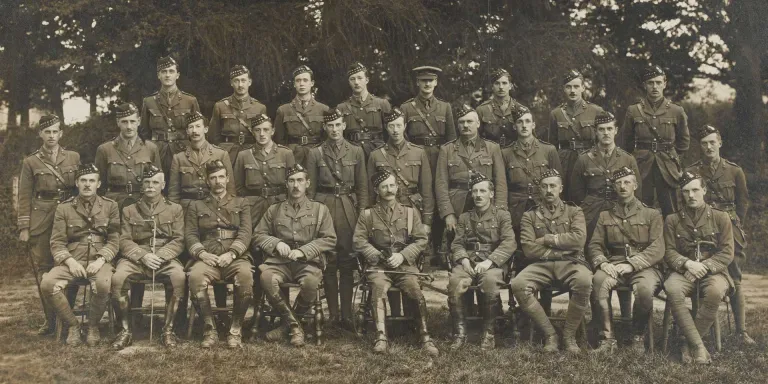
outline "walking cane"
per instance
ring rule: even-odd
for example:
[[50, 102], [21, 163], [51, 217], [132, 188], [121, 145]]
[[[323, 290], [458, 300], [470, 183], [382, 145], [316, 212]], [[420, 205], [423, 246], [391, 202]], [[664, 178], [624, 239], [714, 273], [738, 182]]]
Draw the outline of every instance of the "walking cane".
[[40, 279], [38, 275], [39, 271], [36, 263], [32, 254], [31, 255], [30, 246], [28, 242], [27, 242], [25, 247], [27, 256], [30, 262], [35, 280], [39, 296], [43, 310], [46, 320], [49, 318], [48, 308], [47, 307], [44, 300], [43, 295], [41, 288], [41, 284]]
[[[151, 345], [153, 338], [154, 309], [155, 283], [155, 269], [152, 269], [152, 284], [150, 302], [150, 331], [149, 342]], [[152, 254], [155, 254], [156, 232], [156, 223], [154, 219], [143, 221], [152, 223], [152, 237], [150, 245]]]

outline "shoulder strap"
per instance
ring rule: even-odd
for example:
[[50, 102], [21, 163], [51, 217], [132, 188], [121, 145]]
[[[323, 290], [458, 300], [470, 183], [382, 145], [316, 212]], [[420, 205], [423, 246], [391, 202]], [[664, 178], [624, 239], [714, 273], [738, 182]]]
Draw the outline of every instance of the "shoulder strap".
[[414, 99], [412, 102], [411, 100], [411, 104], [423, 120], [426, 126], [432, 135], [437, 136], [439, 136], [421, 110], [417, 105]]
[[629, 231], [628, 231], [617, 221], [615, 216], [612, 214], [610, 210], [607, 210], [608, 215], [610, 216], [613, 222], [618, 228], [622, 235], [628, 239], [628, 243], [632, 246], [639, 249], [640, 245], [638, 243]]
[[656, 127], [650, 124], [650, 120], [641, 107], [641, 103], [640, 103], [635, 104], [635, 105], [639, 113], [644, 117], [648, 124], [650, 128], [649, 130], [656, 140], [660, 142], [664, 140], [660, 137], [660, 136]]
[[128, 172], [132, 174], [138, 183], [142, 183], [142, 178], [134, 172], [133, 167], [129, 166], [129, 165], [126, 160], [122, 153], [119, 149], [117, 143], [113, 142], [113, 146], [115, 150], [115, 151], [123, 162]]
[[296, 114], [304, 128], [309, 132], [310, 130], [310, 128], [308, 124], [304, 118], [302, 113], [297, 110], [293, 104], [294, 103], [288, 103]]
[[331, 174], [336, 181], [341, 185], [346, 185], [346, 182], [337, 174], [336, 169], [332, 167], [326, 162], [325, 157], [325, 153], [324, 153], [322, 148], [322, 144], [317, 147], [319, 151], [320, 155], [320, 159], [323, 164], [328, 168], [329, 168]]
[[384, 147], [381, 147], [380, 150], [382, 154], [384, 157], [384, 159], [391, 168], [395, 175], [397, 179], [399, 179], [404, 185], [407, 189], [410, 185], [410, 184], [405, 178], [404, 179], [398, 170], [396, 166], [389, 162], [386, 151]]
[[409, 207], [405, 207], [407, 208], [407, 233], [410, 238], [412, 230], [413, 224], [413, 208]]
[[35, 158], [47, 168], [54, 175], [58, 182], [62, 184], [64, 186], [66, 186], [66, 183], [62, 175], [53, 167], [49, 164], [44, 161], [36, 155], [33, 155], [34, 159]]

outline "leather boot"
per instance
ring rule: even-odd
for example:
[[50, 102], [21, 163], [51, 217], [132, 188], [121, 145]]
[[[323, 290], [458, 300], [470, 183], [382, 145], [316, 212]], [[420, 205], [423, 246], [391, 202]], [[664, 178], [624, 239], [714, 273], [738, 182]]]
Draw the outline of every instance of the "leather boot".
[[166, 303], [165, 314], [165, 323], [163, 329], [162, 328], [161, 343], [168, 348], [173, 348], [177, 346], [177, 341], [174, 329], [175, 318], [181, 299], [180, 297], [172, 294], [168, 299]]
[[336, 323], [340, 320], [339, 315], [339, 294], [338, 279], [335, 267], [332, 271], [327, 271], [323, 275], [323, 285], [325, 292], [325, 296], [329, 311], [329, 319], [330, 323]]
[[264, 294], [259, 281], [255, 276], [255, 283], [253, 289], [253, 306], [254, 310], [252, 319], [251, 324], [250, 337], [248, 341], [253, 342], [257, 340], [259, 333], [259, 329], [261, 321], [261, 314], [264, 297]]
[[520, 304], [520, 308], [527, 314], [534, 326], [543, 332], [545, 337], [544, 346], [543, 348], [544, 352], [553, 353], [558, 351], [558, 340], [556, 332], [543, 308], [533, 296], [527, 294], [522, 297], [514, 296]]
[[[227, 302], [228, 288], [226, 285], [216, 284], [213, 285], [214, 299], [215, 304], [217, 308], [227, 308]], [[224, 329], [227, 325], [231, 324], [228, 313], [224, 312], [220, 312], [215, 316], [215, 320], [217, 325], [216, 329]]]
[[195, 302], [198, 307], [200, 314], [203, 320], [204, 326], [203, 340], [201, 344], [201, 348], [211, 348], [219, 341], [217, 328], [214, 322], [212, 309], [210, 299], [207, 288], [194, 294]]
[[[43, 294], [40, 298], [43, 307], [44, 319], [44, 323], [40, 327], [36, 333], [40, 336], [47, 336], [55, 334], [55, 312], [46, 298]], [[42, 274], [39, 275], [38, 281], [42, 281]]]
[[418, 319], [420, 341], [422, 345], [422, 349], [428, 354], [435, 357], [439, 355], [439, 352], [429, 335], [427, 327], [427, 307], [425, 299], [422, 294], [417, 301]]
[[756, 345], [756, 343], [746, 331], [745, 320], [745, 314], [746, 306], [745, 297], [740, 284], [736, 285], [734, 293], [731, 295], [730, 300], [733, 312], [736, 331], [737, 338], [740, 343], [746, 345]]
[[92, 296], [89, 310], [88, 319], [89, 324], [88, 328], [87, 339], [86, 338], [87, 345], [92, 347], [98, 345], [100, 341], [99, 323], [103, 316], [109, 301], [109, 295], [100, 293], [92, 293]]
[[339, 286], [340, 304], [340, 313], [343, 327], [350, 330], [353, 330], [352, 324], [353, 312], [352, 308], [353, 304], [354, 274], [352, 269], [342, 269], [340, 272]]
[[66, 342], [67, 346], [77, 346], [82, 345], [81, 332], [81, 326], [77, 319], [73, 313], [67, 298], [63, 292], [57, 292], [50, 296], [48, 300], [58, 317], [69, 326]]
[[390, 308], [391, 316], [396, 317], [402, 316], [402, 311], [401, 309], [403, 304], [402, 299], [401, 292], [387, 292], [387, 296]]
[[[286, 301], [282, 297], [279, 292], [277, 293], [273, 293], [267, 292], [267, 297], [271, 304], [280, 314], [283, 323], [283, 327], [289, 329], [289, 333], [291, 338], [291, 344], [298, 347], [304, 345], [304, 336], [301, 324], [297, 319], [294, 313]], [[268, 332], [267, 339], [271, 341], [270, 336]], [[278, 331], [280, 334], [282, 337], [282, 331]]]
[[483, 298], [484, 304], [482, 310], [483, 310], [482, 317], [483, 315], [484, 329], [481, 344], [481, 350], [493, 350], [495, 347], [495, 332], [496, 314], [498, 310], [498, 302], [497, 297], [490, 297], [486, 293]]
[[386, 299], [373, 300], [372, 316], [377, 332], [375, 344], [373, 349], [374, 353], [381, 354], [386, 353], [388, 345], [388, 341], [385, 321], [386, 317]]
[[606, 299], [600, 299], [595, 302], [597, 308], [593, 308], [593, 313], [598, 315], [598, 319], [601, 331], [601, 339], [597, 348], [593, 349], [591, 352], [596, 354], [605, 353], [612, 353], [617, 347], [617, 342], [613, 335], [611, 317], [610, 308], [607, 297]]
[[466, 343], [466, 313], [464, 305], [464, 301], [463, 296], [449, 296], [448, 302], [449, 310], [453, 321], [454, 335], [453, 333], [454, 339], [450, 347], [453, 350], [458, 350]]
[[[672, 313], [679, 328], [685, 339], [681, 347], [682, 359], [681, 359], [684, 364], [690, 363], [693, 360], [689, 351], [691, 350], [695, 351], [699, 355], [703, 354], [698, 350], [702, 349], [706, 350], [698, 330], [689, 310], [686, 305], [684, 300], [681, 301], [671, 300]], [[699, 308], [699, 313], [701, 313], [704, 308]]]
[[113, 307], [116, 308], [116, 313], [119, 313], [120, 321], [122, 327], [111, 347], [116, 350], [121, 350], [132, 344], [132, 339], [131, 324], [129, 312], [130, 308], [130, 302], [127, 295], [126, 295], [116, 297], [113, 301]]
[[250, 293], [246, 294], [237, 289], [236, 289], [233, 306], [232, 322], [227, 340], [227, 344], [229, 348], [238, 348], [242, 347], [242, 327], [247, 310], [252, 300], [252, 297]]
[[[563, 333], [563, 345], [566, 352], [576, 354], [580, 353], [581, 351], [576, 341], [575, 336], [577, 330], [583, 319], [584, 314], [587, 309], [587, 307], [576, 304], [573, 298], [569, 302]], [[607, 320], [610, 321], [610, 316]]]

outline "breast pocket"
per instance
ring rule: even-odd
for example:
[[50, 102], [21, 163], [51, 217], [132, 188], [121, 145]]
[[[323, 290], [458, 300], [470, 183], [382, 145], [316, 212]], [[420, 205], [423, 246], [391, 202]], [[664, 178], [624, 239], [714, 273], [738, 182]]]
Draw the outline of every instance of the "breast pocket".
[[421, 137], [430, 136], [430, 133], [423, 119], [419, 116], [412, 116], [408, 118], [406, 130], [407, 135], [412, 138], [417, 137]]
[[638, 140], [650, 140], [654, 138], [650, 131], [650, 126], [648, 122], [645, 118], [641, 117], [635, 117], [633, 120], [633, 125], [635, 132], [635, 138]]
[[546, 226], [542, 223], [538, 222], [534, 224], [534, 232], [536, 236], [536, 238], [540, 238], [544, 236], [545, 235], [550, 233]]
[[725, 202], [733, 202], [735, 199], [735, 181], [722, 181], [715, 183], [713, 190], [709, 193], [711, 194], [710, 198], [714, 198], [712, 199]]
[[630, 225], [632, 229], [632, 233], [636, 241], [641, 244], [646, 244], [650, 242], [650, 222], [644, 219], [635, 219], [630, 221]]
[[660, 135], [664, 140], [668, 140], [670, 141], [674, 140], [675, 136], [675, 132], [677, 124], [677, 118], [669, 118], [663, 117], [659, 119], [659, 131]]
[[476, 162], [478, 163], [478, 167], [480, 172], [489, 177], [491, 177], [493, 169], [492, 170], [493, 160], [489, 157], [482, 156], [484, 157], [477, 158]]
[[148, 238], [151, 237], [151, 229], [146, 229], [144, 228], [150, 226], [142, 221], [134, 220], [130, 220], [129, 223], [131, 230], [131, 239], [135, 242], [139, 242]]
[[581, 140], [595, 140], [595, 133], [596, 127], [593, 120], [584, 120], [579, 123], [580, 129]]
[[315, 232], [317, 225], [317, 217], [313, 215], [308, 215], [300, 218], [299, 220], [299, 224], [301, 227], [305, 237], [304, 237], [306, 241], [312, 240], [315, 236]]
[[53, 191], [57, 190], [59, 185], [56, 178], [53, 173], [45, 169], [39, 169], [34, 171], [35, 187], [36, 191]]
[[245, 170], [246, 184], [247, 187], [262, 187], [265, 182], [263, 173], [261, 169], [258, 165], [254, 164], [245, 164], [244, 166]]
[[[190, 114], [191, 110], [192, 109], [177, 109], [172, 112], [174, 113], [173, 114], [174, 126], [178, 128], [182, 127], [186, 127], [186, 117]], [[180, 131], [185, 131], [185, 129], [180, 129]]]
[[285, 125], [285, 129], [288, 136], [293, 136], [293, 137], [306, 135], [305, 131], [306, 131], [298, 116], [293, 115], [285, 116], [283, 120]]
[[217, 227], [217, 222], [211, 213], [205, 212], [201, 212], [203, 213], [198, 213], [198, 229], [208, 229]]
[[282, 162], [283, 163], [268, 163], [269, 172], [268, 177], [270, 183], [275, 184], [281, 184], [285, 182], [285, 175], [286, 163]]
[[194, 167], [185, 167], [180, 167], [181, 179], [181, 185], [187, 187], [194, 186], [197, 182], [199, 178], [196, 171]]
[[349, 182], [354, 183], [355, 177], [355, 168], [359, 162], [356, 160], [352, 160], [342, 159], [341, 163], [342, 165], [342, 170], [343, 180]]
[[366, 118], [365, 121], [368, 127], [375, 127], [377, 128], [382, 126], [381, 113], [381, 107], [367, 107], [364, 109]]
[[238, 207], [226, 210], [228, 214], [230, 221], [230, 223], [234, 226], [239, 227], [241, 223], [240, 218], [240, 214], [242, 211], [242, 209]]
[[240, 132], [240, 124], [238, 118], [233, 114], [227, 113], [221, 115], [222, 122], [221, 133], [224, 134], [234, 134]]
[[75, 173], [78, 166], [75, 164], [72, 165], [62, 165], [60, 168], [60, 173], [65, 182], [67, 186], [75, 186]]
[[81, 233], [86, 230], [87, 226], [86, 222], [82, 218], [78, 216], [79, 217], [72, 217], [67, 219], [67, 232], [68, 238], [73, 239], [78, 238]]
[[310, 128], [310, 134], [313, 135], [318, 135], [322, 132], [323, 122], [323, 117], [321, 116], [317, 116], [313, 115], [311, 116], [307, 116], [306, 119]]
[[406, 174], [408, 179], [415, 182], [419, 180], [420, 176], [420, 172], [422, 164], [422, 160], [410, 160], [404, 162], [405, 169], [404, 170]]
[[444, 136], [446, 133], [446, 118], [443, 116], [435, 116], [436, 125], [434, 128], [440, 135]]
[[109, 162], [107, 166], [108, 178], [109, 183], [113, 185], [126, 185], [129, 179], [127, 168], [126, 164], [119, 162]]
[[508, 183], [513, 184], [518, 184], [523, 183], [528, 181], [529, 179], [524, 169], [520, 163], [516, 161], [508, 161], [507, 164], [507, 178]]
[[163, 130], [167, 129], [167, 125], [164, 118], [158, 109], [149, 109], [149, 127], [153, 130]]

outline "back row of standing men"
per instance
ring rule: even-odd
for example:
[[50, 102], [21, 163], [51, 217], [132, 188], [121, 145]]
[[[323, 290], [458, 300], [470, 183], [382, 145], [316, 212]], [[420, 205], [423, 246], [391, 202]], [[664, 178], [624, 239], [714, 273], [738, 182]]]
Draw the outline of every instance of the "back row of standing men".
[[[315, 100], [311, 92], [314, 82], [312, 71], [304, 65], [293, 71], [296, 98], [278, 108], [273, 125], [263, 105], [249, 95], [251, 76], [246, 66], [236, 66], [229, 72], [234, 94], [216, 103], [210, 123], [206, 126], [195, 97], [177, 89], [178, 65], [170, 56], [158, 60], [157, 71], [162, 90], [144, 99], [140, 114], [133, 104], [120, 105], [116, 115], [121, 134], [98, 148], [95, 160], [105, 195], [124, 207], [139, 198], [143, 173], [151, 163], [160, 167], [168, 180], [168, 198], [187, 209], [190, 202], [204, 199], [210, 194], [204, 164], [219, 159], [227, 168], [229, 192], [248, 199], [252, 223], [256, 225], [271, 204], [286, 199], [286, 170], [303, 163], [311, 180], [308, 195], [328, 207], [338, 234], [336, 260], [329, 260], [324, 276], [332, 318], [351, 319], [352, 269], [352, 234], [359, 215], [376, 195], [367, 177], [383, 169], [395, 175], [400, 202], [418, 209], [427, 233], [431, 233], [433, 251], [439, 248], [445, 228], [449, 234], [455, 233], [459, 216], [473, 208], [470, 180], [477, 174], [487, 175], [494, 187], [495, 207], [509, 212], [519, 244], [522, 215], [540, 202], [537, 181], [550, 170], [561, 170], [565, 195], [583, 208], [589, 234], [594, 230], [600, 212], [613, 207], [617, 198], [610, 175], [625, 166], [637, 175], [640, 195], [649, 205], [656, 199], [665, 216], [677, 210], [676, 184], [682, 172], [679, 155], [690, 146], [685, 111], [662, 95], [667, 82], [661, 68], [654, 66], [640, 74], [647, 96], [628, 108], [620, 133], [613, 115], [582, 99], [584, 77], [577, 71], [568, 72], [562, 81], [568, 101], [552, 110], [549, 127], [537, 128], [530, 111], [509, 96], [512, 75], [501, 69], [490, 74], [493, 97], [474, 110], [463, 106], [454, 114], [450, 104], [433, 96], [441, 70], [432, 66], [414, 68], [419, 94], [393, 110], [388, 101], [367, 93], [368, 71], [361, 63], [352, 64], [347, 74], [354, 95], [333, 109]], [[46, 144], [25, 162], [22, 172], [21, 197], [19, 219], [22, 240], [30, 240], [40, 268], [52, 265], [47, 242], [56, 201], [70, 190], [79, 155], [62, 149], [43, 129], [59, 122], [52, 119], [41, 121], [41, 136]], [[719, 159], [720, 133], [705, 130], [701, 133], [705, 159], [693, 165], [709, 182], [711, 203], [727, 211], [737, 227], [746, 213], [748, 200], [743, 173], [735, 164]], [[743, 314], [743, 296], [737, 282], [734, 305]], [[731, 275], [741, 277], [736, 263]], [[341, 291], [341, 315], [336, 287]], [[740, 332], [746, 336], [741, 315]], [[553, 145], [536, 138], [545, 136]], [[715, 135], [715, 143], [703, 143]], [[616, 146], [617, 140], [627, 152]]]

